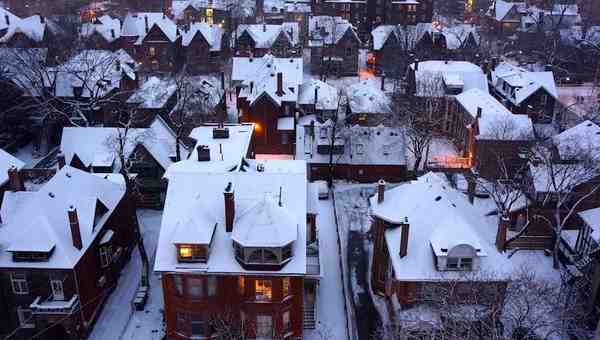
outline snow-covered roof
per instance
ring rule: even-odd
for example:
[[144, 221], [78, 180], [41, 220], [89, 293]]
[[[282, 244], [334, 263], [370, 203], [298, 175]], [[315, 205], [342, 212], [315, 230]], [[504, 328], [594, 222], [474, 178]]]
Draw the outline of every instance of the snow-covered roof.
[[177, 92], [177, 85], [174, 79], [170, 78], [162, 79], [155, 76], [151, 77], [144, 83], [127, 99], [127, 103], [133, 104], [137, 104], [138, 108], [147, 109], [159, 109], [164, 107], [168, 101]]
[[[194, 128], [189, 136], [196, 141], [194, 149], [190, 154], [189, 159], [183, 160], [172, 165], [166, 172], [165, 177], [170, 178], [170, 173], [195, 172], [224, 172], [236, 169], [239, 170], [242, 166], [242, 161], [249, 153], [254, 127], [252, 123], [246, 123], [242, 124], [226, 124], [223, 126], [229, 130], [229, 138], [214, 138], [213, 130], [219, 126], [214, 124], [205, 125]], [[210, 161], [198, 162], [198, 156], [197, 147], [202, 145], [208, 147], [210, 154]]]
[[371, 33], [373, 41], [373, 49], [377, 51], [383, 47], [390, 37], [395, 37], [403, 48], [407, 50], [412, 50], [421, 40], [426, 34], [433, 36], [444, 36], [446, 43], [446, 48], [450, 50], [455, 50], [463, 47], [471, 35], [478, 45], [481, 39], [477, 27], [470, 24], [461, 24], [448, 27], [435, 27], [430, 23], [420, 23], [415, 25], [381, 25], [374, 29]]
[[586, 155], [594, 157], [600, 157], [600, 127], [596, 124], [588, 120], [574, 126], [553, 137], [553, 143], [557, 148], [560, 158], [565, 160], [574, 157]]
[[120, 37], [121, 33], [121, 23], [118, 18], [114, 18], [108, 15], [105, 15], [100, 17], [96, 18], [94, 22], [82, 24], [80, 31], [81, 37], [86, 38], [91, 36], [95, 33], [100, 34], [108, 43], [116, 41]]
[[445, 36], [446, 46], [447, 50], [454, 50], [459, 49], [464, 47], [470, 37], [472, 37], [478, 45], [480, 42], [480, 38], [479, 31], [478, 27], [470, 24], [461, 24], [448, 27], [443, 27], [436, 30], [435, 33]]
[[[298, 104], [303, 105], [315, 105], [317, 110], [337, 110], [338, 106], [339, 95], [336, 88], [326, 83], [319, 80], [312, 79], [301, 84], [299, 89]], [[315, 90], [317, 95], [317, 99], [315, 104]]]
[[474, 119], [477, 116], [478, 108], [482, 109], [481, 117], [479, 119], [479, 132], [478, 139], [507, 140], [529, 140], [534, 139], [533, 124], [529, 116], [512, 113], [492, 96], [488, 93], [475, 88], [456, 96], [457, 100], [466, 111], [471, 114]]
[[47, 26], [46, 19], [38, 15], [28, 17], [21, 19], [19, 19], [16, 17], [10, 19], [14, 19], [10, 23], [7, 28], [7, 32], [0, 38], [0, 43], [5, 43], [10, 41], [15, 34], [22, 33], [30, 39], [35, 42], [40, 42], [44, 40], [45, 33]]
[[353, 114], [365, 113], [368, 114], [388, 114], [392, 112], [391, 101], [387, 94], [367, 81], [362, 81], [349, 86], [345, 91], [350, 109]]
[[299, 43], [299, 24], [296, 22], [285, 22], [279, 25], [277, 24], [247, 24], [239, 25], [235, 34], [232, 35], [232, 45], [235, 46], [235, 39], [242, 37], [243, 33], [247, 33], [255, 43], [255, 47], [263, 49], [271, 48], [278, 38], [282, 35], [289, 42], [291, 46], [297, 46]]
[[0, 49], [0, 68], [5, 79], [10, 79], [13, 83], [24, 91], [26, 96], [39, 96], [42, 89], [39, 83], [40, 79], [39, 70], [43, 68], [46, 62], [48, 52], [48, 48], [10, 48], [4, 47]]
[[[125, 195], [125, 185], [122, 176], [119, 183], [114, 183], [114, 178], [108, 179], [67, 166], [65, 166], [51, 179], [36, 192], [6, 192], [1, 211], [3, 224], [0, 230], [0, 267], [9, 268], [49, 268], [72, 269], [96, 238], [101, 236], [101, 229]], [[53, 249], [53, 253], [47, 262], [13, 262], [10, 251], [49, 251]], [[83, 248], [79, 250], [73, 246], [68, 216], [68, 211], [72, 207], [77, 211]], [[103, 204], [108, 210], [99, 220], [95, 218], [97, 204]]]
[[172, 3], [172, 13], [175, 18], [179, 19], [183, 18], [184, 11], [189, 8], [193, 8], [198, 11], [204, 9], [210, 8], [218, 10], [227, 10], [228, 6], [230, 5], [231, 1], [227, 0], [174, 0]]
[[[406, 165], [406, 150], [404, 130], [400, 128], [386, 127], [382, 125], [374, 127], [360, 126], [356, 125], [336, 131], [337, 139], [336, 144], [342, 143], [344, 147], [344, 154], [334, 155], [334, 164], [362, 165]], [[329, 164], [329, 153], [323, 154], [318, 153], [318, 146], [331, 144], [332, 124], [329, 120], [320, 124], [314, 116], [310, 120], [314, 122], [314, 132], [308, 119], [303, 119], [304, 125], [299, 124], [296, 128], [296, 159], [304, 159], [308, 163]]]
[[598, 242], [600, 242], [600, 208], [594, 208], [588, 210], [582, 211], [578, 213], [579, 217], [590, 227], [592, 228], [591, 237]]
[[188, 83], [183, 85], [185, 90], [194, 95], [182, 95], [182, 103], [177, 103], [173, 109], [173, 113], [181, 109], [181, 105], [185, 105], [184, 114], [191, 117], [196, 114], [215, 114], [215, 109], [221, 102], [224, 95], [224, 91], [221, 82], [221, 80], [214, 76], [208, 75], [197, 75], [182, 79]]
[[109, 93], [113, 90], [121, 88], [121, 83], [125, 77], [136, 80], [135, 65], [135, 61], [125, 50], [121, 49], [115, 52], [107, 50], [97, 50], [91, 49], [82, 51], [63, 64], [53, 67], [47, 68], [47, 79], [44, 79], [46, 88], [53, 88], [55, 95], [59, 97], [76, 97], [75, 88], [82, 88], [81, 97], [86, 98], [99, 98]]
[[[488, 94], [488, 84], [487, 79], [482, 69], [478, 66], [469, 62], [463, 61], [449, 61], [431, 60], [429, 61], [423, 61], [418, 63], [418, 69], [415, 73], [416, 87], [416, 95], [423, 97], [432, 97], [447, 96], [444, 84], [444, 79], [460, 79], [463, 92], [476, 88]], [[415, 63], [410, 65], [411, 70], [415, 70]]]
[[11, 24], [11, 23], [15, 23], [21, 19], [6, 9], [2, 7], [0, 7], [0, 30], [3, 30], [8, 28]]
[[[158, 244], [154, 270], [159, 272], [200, 270], [209, 273], [238, 273], [251, 275], [256, 273], [278, 275], [306, 275], [306, 226], [307, 200], [306, 163], [302, 161], [276, 160], [260, 162], [262, 171], [255, 171], [258, 161], [248, 160], [246, 171], [214, 171], [210, 172], [169, 169], [168, 175], [169, 183]], [[263, 246], [278, 245], [293, 240], [293, 257], [280, 271], [260, 271], [246, 270], [236, 261], [232, 239], [250, 244]], [[214, 232], [208, 263], [178, 263], [173, 235], [181, 221], [189, 221], [191, 217], [192, 225], [198, 226], [194, 233], [208, 235]], [[233, 232], [228, 234], [225, 229], [224, 191], [230, 184], [233, 189], [235, 204], [235, 214]], [[198, 210], [211, 212], [212, 215], [197, 213]], [[189, 239], [202, 238], [198, 235], [188, 235]], [[178, 239], [182, 244], [184, 240], [179, 234]], [[190, 185], [190, 183], [202, 183], [202, 185]]]
[[533, 186], [536, 193], [569, 193], [580, 185], [591, 180], [599, 175], [597, 170], [591, 169], [580, 163], [569, 164], [559, 163], [550, 165], [541, 163], [543, 164], [530, 164], [529, 168], [533, 182]]
[[290, 13], [306, 13], [310, 14], [312, 11], [311, 1], [299, 0], [286, 0], [285, 3], [285, 12]]
[[0, 187], [8, 181], [8, 170], [14, 166], [19, 170], [25, 166], [25, 163], [2, 149], [0, 149]]
[[[302, 82], [303, 76], [303, 62], [302, 58], [277, 58], [272, 55], [268, 54], [260, 58], [236, 57], [233, 60], [232, 82], [241, 83], [242, 88], [237, 97], [244, 98], [252, 105], [260, 98], [266, 95], [270, 98], [277, 104], [284, 102], [296, 102], [298, 98], [299, 86]], [[283, 92], [281, 95], [277, 93], [277, 73], [281, 73], [283, 77]]]
[[356, 29], [347, 20], [340, 17], [324, 16], [311, 16], [309, 20], [309, 27], [308, 31], [309, 42], [309, 46], [314, 47], [325, 45], [337, 44], [348, 32], [355, 39], [360, 43], [360, 39]]
[[123, 22], [121, 36], [126, 37], [138, 37], [134, 44], [140, 45], [151, 30], [156, 25], [160, 29], [171, 42], [175, 42], [179, 36], [179, 31], [176, 24], [167, 16], [165, 14], [157, 12], [143, 12], [139, 13], [131, 13], [126, 16]]
[[[112, 166], [114, 161], [117, 168], [119, 167], [116, 143], [118, 137], [124, 133], [122, 129], [107, 127], [65, 127], [62, 134], [61, 149], [65, 156], [66, 163], [70, 164], [75, 154], [85, 166]], [[160, 165], [165, 170], [173, 163], [170, 157], [175, 155], [175, 135], [161, 117], [157, 115], [149, 128], [139, 128], [129, 129], [126, 141], [125, 154], [128, 158], [138, 145], [143, 145], [151, 155]], [[186, 149], [182, 145], [181, 150], [184, 154]], [[185, 153], [181, 158], [186, 158]]]
[[222, 39], [224, 34], [224, 30], [220, 27], [216, 25], [210, 25], [206, 23], [199, 23], [195, 22], [191, 24], [189, 29], [183, 33], [182, 44], [184, 46], [188, 46], [193, 40], [196, 35], [201, 34], [204, 39], [206, 40], [210, 47], [210, 51], [220, 51], [222, 47]]
[[[511, 101], [514, 105], [519, 105], [540, 89], [544, 89], [549, 95], [557, 99], [558, 93], [555, 82], [553, 72], [532, 72], [505, 62], [501, 62], [492, 72], [492, 83], [496, 90], [503, 94], [504, 97]], [[513, 87], [517, 87], [514, 93], [506, 92], [499, 80], [499, 78]]]
[[466, 244], [476, 249], [481, 262], [479, 272], [493, 272], [497, 278], [508, 277], [513, 267], [507, 257], [496, 249], [494, 243], [495, 239], [488, 239], [488, 233], [483, 230], [488, 228], [496, 230], [498, 226], [494, 226], [483, 220], [484, 216], [470, 203], [464, 194], [452, 188], [448, 182], [441, 175], [429, 173], [410, 182], [385, 191], [385, 201], [378, 204], [376, 196], [371, 198], [371, 213], [382, 220], [395, 224], [401, 224], [407, 219], [409, 226], [407, 255], [400, 259], [401, 228], [390, 228], [385, 231], [385, 237], [396, 281], [409, 281], [438, 280], [442, 278], [460, 278], [460, 272], [439, 272], [434, 263], [434, 251], [443, 252], [441, 248], [449, 250], [454, 246]]
[[496, 0], [492, 5], [491, 9], [494, 9], [495, 19], [498, 21], [504, 21], [507, 16], [514, 7], [518, 13], [523, 13], [526, 7], [525, 2], [510, 2], [502, 0]]

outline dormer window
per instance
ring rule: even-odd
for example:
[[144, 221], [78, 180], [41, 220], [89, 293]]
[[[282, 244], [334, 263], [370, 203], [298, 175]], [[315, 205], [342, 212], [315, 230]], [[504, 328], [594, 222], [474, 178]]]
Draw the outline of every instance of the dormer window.
[[446, 266], [448, 270], [463, 270], [468, 271], [472, 270], [473, 264], [473, 258], [469, 257], [462, 258], [456, 257], [448, 257], [447, 259]]
[[[434, 248], [434, 252], [436, 256], [436, 261], [438, 270], [445, 271], [470, 271], [477, 270], [479, 266], [481, 256], [486, 256], [480, 249], [467, 244], [459, 244], [452, 247], [444, 248], [439, 248], [439, 252]], [[435, 247], [433, 243], [432, 247]]]
[[203, 245], [184, 245], [180, 244], [176, 245], [177, 249], [178, 261], [181, 262], [193, 262], [206, 263], [208, 259], [208, 247]]

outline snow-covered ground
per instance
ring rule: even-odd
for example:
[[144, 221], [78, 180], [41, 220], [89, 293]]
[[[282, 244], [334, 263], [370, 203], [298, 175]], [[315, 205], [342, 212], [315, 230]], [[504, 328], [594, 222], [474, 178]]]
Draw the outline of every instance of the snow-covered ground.
[[[162, 323], [162, 310], [163, 306], [161, 285], [158, 276], [151, 273], [150, 283], [151, 287], [150, 296], [145, 311], [134, 312], [131, 303], [140, 282], [141, 266], [141, 261], [139, 253], [136, 247], [129, 262], [123, 270], [116, 289], [111, 294], [102, 312], [89, 337], [90, 340], [124, 339], [155, 340], [161, 339], [164, 333]], [[150, 268], [153, 269], [154, 256], [161, 223], [162, 211], [141, 209], [137, 213], [147, 253], [150, 257]]]
[[317, 221], [320, 251], [321, 270], [323, 274], [319, 286], [317, 304], [318, 302], [318, 325], [316, 330], [306, 332], [305, 338], [310, 340], [331, 339], [348, 339], [347, 325], [344, 296], [343, 295], [339, 248], [338, 247], [338, 235], [334, 217], [332, 202], [331, 200], [320, 200], [318, 203], [318, 210]]

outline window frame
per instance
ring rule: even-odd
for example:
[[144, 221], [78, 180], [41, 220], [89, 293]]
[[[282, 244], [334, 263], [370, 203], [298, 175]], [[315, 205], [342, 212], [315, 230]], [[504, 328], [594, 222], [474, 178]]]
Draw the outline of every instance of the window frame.
[[111, 265], [112, 261], [112, 247], [109, 243], [108, 245], [103, 245], [99, 247], [99, 251], [100, 263], [102, 268], [105, 268]]
[[[273, 299], [273, 284], [272, 280], [268, 279], [254, 279], [254, 286], [255, 292], [254, 297], [255, 301], [264, 302], [271, 302]], [[264, 293], [259, 294], [259, 284], [261, 287], [260, 291]], [[269, 294], [266, 294], [267, 290]]]
[[[27, 279], [27, 275], [24, 273], [12, 273], [10, 274], [11, 284], [12, 290], [15, 295], [28, 295], [29, 293], [29, 285]], [[17, 278], [14, 276], [22, 276], [22, 278]]]
[[[17, 314], [19, 322], [20, 328], [24, 328], [29, 329], [35, 328], [35, 323], [29, 321], [33, 321], [33, 313], [31, 309], [25, 308], [20, 307], [22, 306], [17, 306]], [[26, 317], [27, 314], [29, 314], [29, 317]]]

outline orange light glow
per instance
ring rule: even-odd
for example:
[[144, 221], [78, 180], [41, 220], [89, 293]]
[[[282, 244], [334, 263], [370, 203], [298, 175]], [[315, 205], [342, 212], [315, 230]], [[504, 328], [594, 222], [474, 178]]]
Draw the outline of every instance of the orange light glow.
[[374, 72], [370, 69], [361, 69], [359, 72], [359, 79], [367, 79], [375, 77], [375, 76]]
[[260, 134], [261, 133], [263, 132], [263, 128], [259, 123], [255, 122], [254, 124], [254, 128], [255, 132]]
[[431, 163], [442, 168], [462, 169], [466, 169], [471, 167], [472, 163], [472, 155], [473, 154], [469, 153], [469, 157], [460, 157], [453, 155], [448, 155], [434, 156]]
[[190, 247], [186, 247], [182, 246], [179, 249], [179, 254], [181, 258], [187, 258], [192, 256], [192, 251]]

